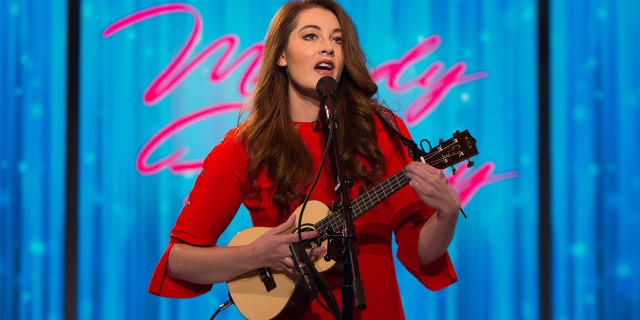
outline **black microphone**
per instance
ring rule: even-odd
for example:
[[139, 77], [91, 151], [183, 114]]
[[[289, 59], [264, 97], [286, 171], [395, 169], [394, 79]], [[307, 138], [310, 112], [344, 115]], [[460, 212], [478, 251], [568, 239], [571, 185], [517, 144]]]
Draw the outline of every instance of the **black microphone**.
[[318, 289], [315, 284], [312, 278], [311, 270], [305, 261], [309, 261], [309, 259], [305, 249], [302, 246], [300, 242], [294, 242], [289, 244], [292, 259], [295, 266], [302, 276], [304, 282], [314, 299], [317, 298]]
[[324, 108], [326, 119], [327, 124], [329, 124], [335, 120], [335, 114], [337, 99], [337, 89], [338, 85], [336, 81], [333, 77], [329, 76], [323, 76], [318, 82], [316, 87], [320, 100], [321, 107]]

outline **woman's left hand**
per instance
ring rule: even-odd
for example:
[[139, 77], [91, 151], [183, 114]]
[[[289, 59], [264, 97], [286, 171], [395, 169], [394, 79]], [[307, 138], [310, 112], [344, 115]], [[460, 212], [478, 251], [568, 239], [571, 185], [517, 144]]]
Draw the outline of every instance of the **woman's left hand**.
[[461, 203], [458, 193], [448, 181], [442, 170], [423, 163], [414, 161], [408, 164], [405, 168], [405, 176], [410, 179], [409, 183], [423, 201], [428, 205], [435, 209], [440, 214], [450, 217], [457, 215], [460, 210]]

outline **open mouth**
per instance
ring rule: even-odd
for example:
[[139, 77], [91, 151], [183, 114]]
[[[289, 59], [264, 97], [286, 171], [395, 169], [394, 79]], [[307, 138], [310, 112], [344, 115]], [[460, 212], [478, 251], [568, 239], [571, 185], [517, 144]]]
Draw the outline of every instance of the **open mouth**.
[[329, 61], [320, 61], [315, 65], [315, 69], [317, 70], [324, 71], [332, 71], [334, 67], [333, 62]]

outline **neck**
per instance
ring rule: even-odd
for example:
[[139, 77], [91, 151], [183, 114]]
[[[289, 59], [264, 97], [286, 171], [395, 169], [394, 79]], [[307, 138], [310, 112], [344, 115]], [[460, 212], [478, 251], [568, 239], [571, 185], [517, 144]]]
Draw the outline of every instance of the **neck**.
[[294, 89], [290, 85], [289, 90], [289, 94], [290, 112], [293, 122], [310, 122], [318, 120], [319, 108], [319, 100], [316, 99], [307, 95], [303, 95], [299, 92]]

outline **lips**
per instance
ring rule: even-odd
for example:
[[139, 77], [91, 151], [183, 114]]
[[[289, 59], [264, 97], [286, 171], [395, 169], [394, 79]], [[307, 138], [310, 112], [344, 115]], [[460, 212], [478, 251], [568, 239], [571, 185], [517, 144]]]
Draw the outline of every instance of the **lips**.
[[333, 71], [334, 67], [334, 65], [333, 61], [327, 60], [319, 60], [314, 67], [314, 69], [321, 73], [325, 74], [329, 74]]

